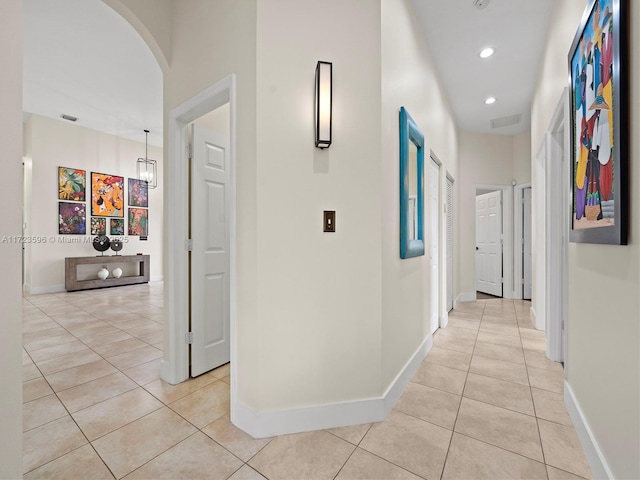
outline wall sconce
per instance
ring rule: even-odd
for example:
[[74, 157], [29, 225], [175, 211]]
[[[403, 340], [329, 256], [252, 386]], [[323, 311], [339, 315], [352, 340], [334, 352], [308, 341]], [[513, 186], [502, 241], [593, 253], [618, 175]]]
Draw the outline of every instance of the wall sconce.
[[330, 147], [332, 139], [332, 63], [326, 62], [318, 61], [315, 74], [315, 146], [322, 149]]
[[145, 141], [145, 158], [138, 158], [137, 163], [137, 178], [142, 181], [146, 182], [148, 188], [157, 188], [157, 161], [148, 158], [148, 136], [149, 130], [144, 130], [146, 136]]

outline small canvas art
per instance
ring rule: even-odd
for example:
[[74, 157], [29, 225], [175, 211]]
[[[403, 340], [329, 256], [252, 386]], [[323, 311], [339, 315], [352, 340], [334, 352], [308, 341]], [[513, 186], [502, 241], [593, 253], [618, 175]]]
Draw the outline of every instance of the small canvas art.
[[91, 214], [94, 216], [109, 217], [124, 217], [124, 179], [123, 177], [92, 172], [91, 177], [92, 205], [92, 210]]
[[130, 207], [148, 207], [148, 184], [147, 182], [136, 179], [129, 178], [128, 181], [129, 192], [128, 193], [129, 197], [129, 201], [128, 203]]
[[116, 218], [112, 218], [111, 220], [110, 218], [110, 235], [115, 236], [120, 236], [124, 235], [124, 233], [125, 223], [124, 218], [120, 219]]
[[129, 208], [128, 223], [128, 234], [131, 236], [148, 236], [148, 210], [139, 208]]
[[91, 235], [106, 235], [106, 219], [99, 217], [91, 217]]
[[84, 170], [62, 167], [58, 167], [59, 179], [59, 200], [76, 201], [84, 202], [86, 200], [85, 196], [86, 190], [86, 171]]
[[83, 235], [86, 234], [86, 208], [84, 203], [79, 203], [59, 202], [59, 234], [79, 234]]

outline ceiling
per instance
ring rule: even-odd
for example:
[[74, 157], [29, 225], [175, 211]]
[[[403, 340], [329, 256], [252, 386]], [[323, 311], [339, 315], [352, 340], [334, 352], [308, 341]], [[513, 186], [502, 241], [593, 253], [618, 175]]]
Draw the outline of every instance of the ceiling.
[[[144, 142], [144, 129], [150, 130], [149, 144], [162, 146], [163, 107], [162, 100], [162, 72], [153, 55], [142, 39], [126, 21], [100, 0], [24, 0], [25, 23], [23, 111], [58, 119], [64, 113], [78, 118], [77, 125], [138, 141]], [[473, 0], [411, 0], [421, 23], [437, 69], [459, 127], [463, 131], [505, 134], [514, 134], [530, 128], [530, 106], [554, 0], [490, 0], [483, 10], [476, 9]], [[518, 124], [492, 129], [491, 120], [521, 115]], [[495, 55], [485, 60], [480, 59], [478, 53], [486, 46], [495, 47]], [[484, 101], [490, 95], [498, 100], [492, 105], [485, 105]]]
[[77, 125], [141, 142], [145, 141], [144, 129], [150, 130], [149, 144], [162, 147], [163, 108], [162, 71], [150, 50], [134, 29], [118, 14], [100, 0], [24, 0], [24, 66], [23, 111], [57, 119], [63, 114], [78, 117]]
[[[541, 62], [554, 0], [481, 0], [487, 6], [481, 10], [474, 6], [475, 0], [411, 0], [421, 23], [442, 84], [445, 90], [459, 128], [464, 131], [499, 134], [515, 134], [530, 129], [531, 102]], [[522, 116], [519, 123], [499, 128], [492, 128], [491, 121], [495, 119], [504, 119], [504, 123], [510, 123], [507, 117]], [[486, 59], [480, 59], [479, 52], [486, 47], [494, 47], [494, 55]], [[485, 105], [484, 100], [492, 95], [497, 101], [491, 105]]]

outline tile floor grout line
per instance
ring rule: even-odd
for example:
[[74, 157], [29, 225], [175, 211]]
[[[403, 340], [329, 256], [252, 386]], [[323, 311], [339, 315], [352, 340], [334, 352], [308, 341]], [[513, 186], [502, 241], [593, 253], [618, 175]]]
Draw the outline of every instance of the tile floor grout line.
[[[440, 474], [440, 480], [443, 478], [452, 444], [454, 435], [456, 432], [455, 428], [457, 424], [464, 395], [464, 391], [465, 391], [474, 354], [477, 342], [477, 338], [479, 334], [480, 327], [482, 324], [482, 315], [481, 315], [478, 329], [475, 337], [474, 344], [466, 373], [462, 391], [460, 395], [460, 400], [458, 404], [458, 408], [456, 412], [456, 416], [452, 427], [452, 431], [447, 450]], [[483, 308], [483, 313], [486, 306], [486, 302]]]

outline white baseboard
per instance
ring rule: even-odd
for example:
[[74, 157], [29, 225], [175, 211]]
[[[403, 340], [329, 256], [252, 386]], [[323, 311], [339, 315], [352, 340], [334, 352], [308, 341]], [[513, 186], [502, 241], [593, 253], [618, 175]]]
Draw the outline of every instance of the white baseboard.
[[377, 397], [276, 411], [258, 412], [240, 401], [236, 401], [232, 406], [232, 422], [237, 426], [255, 438], [262, 438], [286, 434], [383, 421], [391, 410], [429, 351], [434, 343], [430, 334], [412, 356], [381, 397]]
[[476, 292], [465, 292], [467, 293], [462, 293], [457, 296], [454, 303], [454, 307], [460, 304], [460, 303], [467, 302], [475, 301], [477, 300], [477, 296]]
[[530, 308], [530, 310], [532, 317], [534, 327], [538, 330], [543, 331], [545, 330], [545, 325], [544, 320], [543, 318], [539, 318], [533, 306], [533, 304]]
[[32, 295], [45, 294], [65, 292], [65, 284], [57, 285], [50, 285], [38, 287], [35, 287], [28, 284], [24, 284], [24, 291]]
[[163, 280], [163, 275], [158, 275], [154, 276], [150, 276], [150, 282], [162, 282]]
[[585, 453], [586, 458], [595, 479], [613, 479], [614, 477], [598, 444], [579, 404], [568, 382], [565, 379], [564, 386], [564, 402], [574, 426], [579, 439]]

